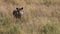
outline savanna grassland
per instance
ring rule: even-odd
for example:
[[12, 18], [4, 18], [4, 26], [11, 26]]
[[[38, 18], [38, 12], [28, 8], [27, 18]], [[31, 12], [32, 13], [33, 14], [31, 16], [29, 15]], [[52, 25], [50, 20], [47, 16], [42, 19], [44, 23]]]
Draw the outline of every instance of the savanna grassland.
[[[60, 34], [60, 0], [0, 0], [0, 34]], [[21, 20], [17, 20], [16, 22], [16, 17], [15, 19], [12, 13], [14, 9], [15, 10], [16, 7], [20, 7], [18, 8], [23, 7], [23, 11], [22, 9], [23, 13]]]

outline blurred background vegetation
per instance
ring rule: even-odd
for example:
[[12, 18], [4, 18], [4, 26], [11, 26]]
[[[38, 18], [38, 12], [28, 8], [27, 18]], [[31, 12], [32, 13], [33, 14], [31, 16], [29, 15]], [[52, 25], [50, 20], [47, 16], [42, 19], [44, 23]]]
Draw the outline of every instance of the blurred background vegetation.
[[[60, 0], [0, 0], [0, 34], [60, 34], [60, 26], [59, 28], [60, 24]], [[22, 16], [21, 20], [16, 21], [16, 17], [15, 19], [13, 15], [12, 16], [13, 9], [14, 11], [16, 7], [20, 7], [18, 8], [23, 7], [24, 9], [23, 8], [24, 14]]]

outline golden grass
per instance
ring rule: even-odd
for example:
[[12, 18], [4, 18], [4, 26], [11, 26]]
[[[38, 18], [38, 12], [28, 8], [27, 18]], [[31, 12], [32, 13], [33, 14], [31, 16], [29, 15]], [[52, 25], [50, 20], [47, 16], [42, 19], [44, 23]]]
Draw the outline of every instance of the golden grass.
[[[60, 4], [59, 6], [60, 0], [0, 0], [0, 34], [60, 34], [60, 26], [59, 28], [60, 24], [59, 26], [60, 22]], [[17, 7], [23, 7], [24, 8], [23, 12], [24, 10], [24, 14], [22, 16], [21, 20], [17, 20], [17, 22], [15, 17], [14, 19], [14, 16], [12, 14], [13, 10]]]

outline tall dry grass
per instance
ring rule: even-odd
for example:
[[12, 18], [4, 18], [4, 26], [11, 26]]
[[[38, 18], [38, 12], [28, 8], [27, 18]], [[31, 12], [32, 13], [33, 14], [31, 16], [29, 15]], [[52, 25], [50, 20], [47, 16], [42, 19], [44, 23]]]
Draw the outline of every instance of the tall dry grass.
[[[59, 28], [60, 24], [59, 26], [60, 22], [60, 3], [59, 5], [60, 1], [60, 0], [0, 0], [0, 34], [60, 34], [60, 26]], [[21, 20], [17, 20], [17, 22], [15, 17], [14, 19], [14, 16], [12, 14], [13, 10], [17, 7], [23, 7], [24, 9], [23, 8], [24, 14], [22, 16]]]

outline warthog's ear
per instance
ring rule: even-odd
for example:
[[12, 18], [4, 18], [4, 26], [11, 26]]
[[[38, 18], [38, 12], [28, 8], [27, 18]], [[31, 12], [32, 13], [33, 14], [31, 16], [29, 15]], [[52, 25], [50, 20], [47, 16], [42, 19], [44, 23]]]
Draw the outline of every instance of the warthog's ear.
[[19, 9], [19, 10], [23, 10], [23, 7]]
[[15, 8], [18, 10], [20, 8]]

